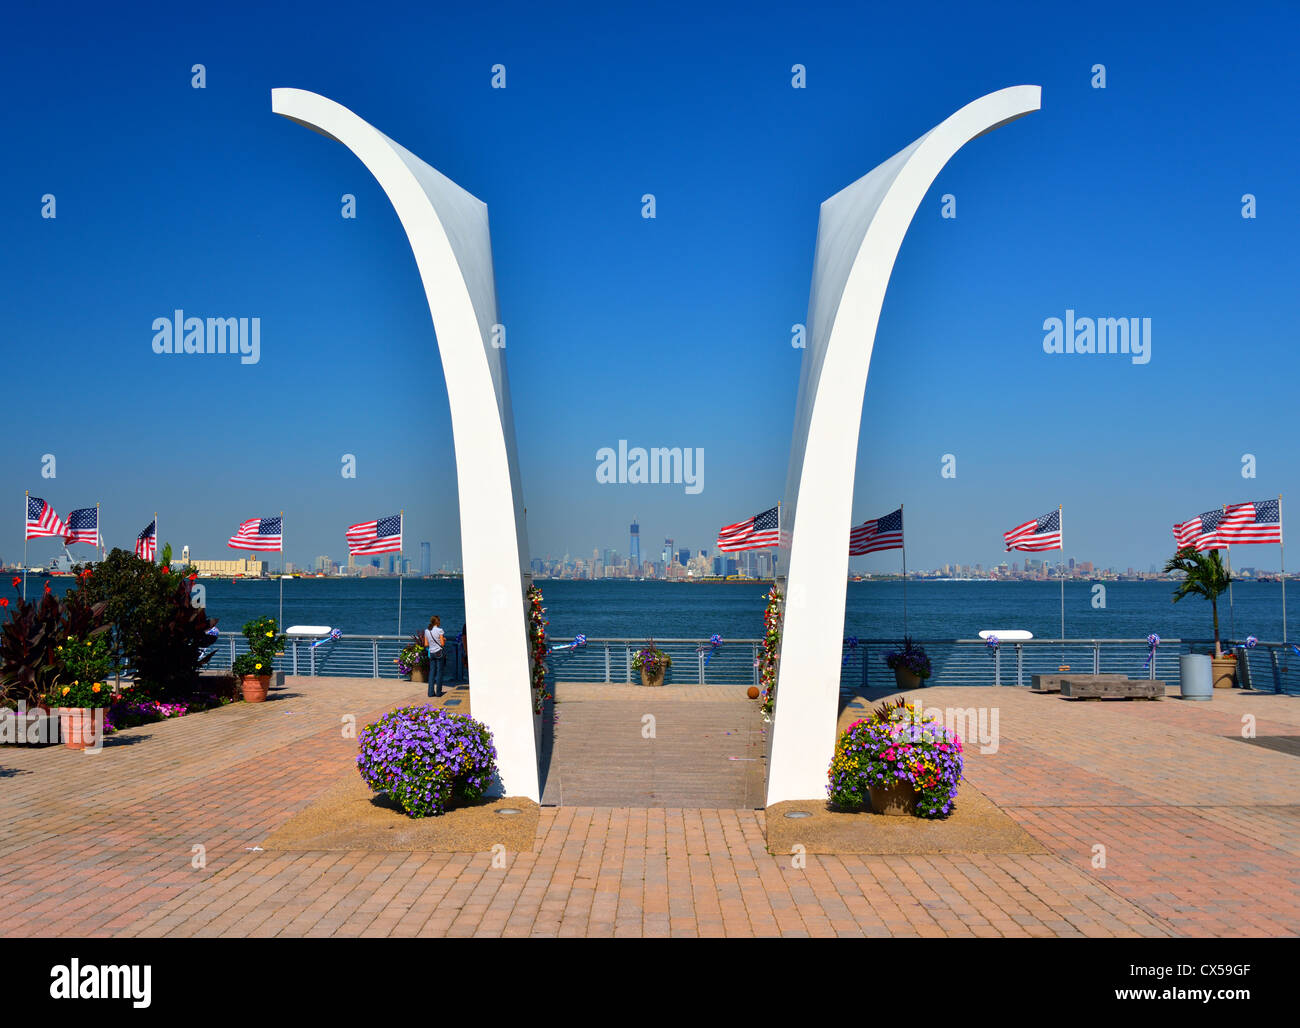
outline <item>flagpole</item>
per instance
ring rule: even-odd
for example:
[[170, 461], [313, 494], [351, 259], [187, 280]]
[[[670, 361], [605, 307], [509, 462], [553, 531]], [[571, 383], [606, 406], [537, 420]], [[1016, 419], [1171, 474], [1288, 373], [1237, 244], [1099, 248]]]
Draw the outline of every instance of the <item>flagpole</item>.
[[158, 515], [158, 512], [155, 510], [154, 525], [154, 555], [153, 562], [156, 563], [157, 556], [159, 552], [158, 542], [159, 538]]
[[1279, 493], [1279, 538], [1281, 569], [1282, 603], [1282, 644], [1287, 645], [1287, 629], [1285, 587], [1285, 567], [1282, 519], [1282, 495]]
[[279, 592], [279, 619], [277, 625], [277, 630], [282, 632], [284, 627], [283, 618], [283, 584], [285, 571], [284, 568], [284, 527], [283, 523], [284, 517], [284, 512], [282, 509], [281, 516], [281, 546], [280, 551], [282, 555], [281, 566], [279, 580], [280, 587]]
[[100, 503], [96, 502], [96, 528], [99, 545], [101, 563], [104, 558], [103, 537], [101, 524]]
[[[1230, 641], [1236, 639], [1235, 626], [1235, 613], [1231, 575], [1230, 543], [1225, 543], [1224, 547], [1227, 560], [1227, 571], [1229, 579], [1230, 619]], [[1226, 517], [1227, 506], [1226, 502], [1223, 506], [1223, 511]], [[1216, 654], [1217, 657], [1222, 654]]]
[[399, 579], [399, 599], [398, 622], [397, 633], [400, 639], [402, 632], [401, 626], [402, 622], [403, 578], [402, 553], [404, 522], [404, 508], [399, 513], [399, 548], [398, 555]]
[[28, 561], [27, 557], [28, 535], [27, 531], [28, 515], [29, 491], [25, 491], [24, 496], [23, 525], [24, 523], [24, 538], [22, 586], [22, 597], [25, 602], [26, 599], [26, 589], [27, 567]]
[[904, 504], [900, 503], [900, 534], [902, 538], [902, 546], [903, 598], [904, 637], [906, 638], [908, 630], [908, 623], [906, 593], [907, 581], [906, 555], [905, 538], [905, 524], [902, 517], [903, 505]]
[[1060, 606], [1062, 651], [1061, 666], [1065, 668], [1065, 620], [1064, 587], [1065, 578], [1064, 573], [1063, 515], [1063, 505], [1058, 505], [1058, 525], [1061, 535], [1061, 542], [1062, 560], [1060, 569]]

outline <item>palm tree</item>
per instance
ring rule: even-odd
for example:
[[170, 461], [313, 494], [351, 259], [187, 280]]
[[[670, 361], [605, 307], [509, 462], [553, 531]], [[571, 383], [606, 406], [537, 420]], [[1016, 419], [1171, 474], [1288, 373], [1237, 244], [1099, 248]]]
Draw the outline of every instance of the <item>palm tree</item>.
[[1208, 599], [1212, 606], [1215, 649], [1215, 657], [1222, 657], [1219, 622], [1217, 610], [1217, 598], [1227, 590], [1232, 579], [1221, 559], [1217, 548], [1205, 554], [1189, 546], [1179, 549], [1166, 565], [1165, 572], [1183, 572], [1185, 576], [1178, 585], [1174, 593], [1172, 602], [1177, 602], [1187, 595], [1197, 595]]

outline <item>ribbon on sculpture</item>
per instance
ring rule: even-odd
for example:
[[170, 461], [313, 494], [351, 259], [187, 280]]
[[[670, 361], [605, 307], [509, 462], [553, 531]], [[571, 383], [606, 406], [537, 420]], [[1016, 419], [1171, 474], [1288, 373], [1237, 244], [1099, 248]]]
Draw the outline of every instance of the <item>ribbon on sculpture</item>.
[[1152, 633], [1147, 638], [1149, 649], [1148, 657], [1144, 665], [1144, 671], [1150, 668], [1155, 656], [1156, 650], [1161, 641], [1158, 634]]
[[570, 649], [576, 649], [587, 646], [587, 637], [583, 634], [578, 634], [571, 643], [559, 644], [550, 647], [550, 652], [553, 652]]
[[332, 641], [336, 641], [340, 639], [342, 634], [341, 629], [335, 628], [330, 631], [328, 635], [312, 642], [310, 648], [313, 649], [325, 642]]
[[1252, 635], [1248, 635], [1245, 640], [1245, 645], [1247, 649], [1252, 649], [1257, 645], [1258, 641], [1256, 637]]
[[847, 637], [844, 641], [847, 648], [843, 655], [842, 662], [842, 667], [847, 665], [849, 658], [856, 650], [859, 644], [857, 637]]
[[986, 645], [992, 653], [996, 654], [1000, 645], [1000, 641], [996, 635], [989, 635], [986, 640]]
[[701, 646], [697, 648], [697, 653], [703, 653], [708, 650], [704, 663], [707, 666], [711, 658], [714, 653], [722, 643], [722, 639], [720, 634], [714, 633], [710, 638], [708, 646]]

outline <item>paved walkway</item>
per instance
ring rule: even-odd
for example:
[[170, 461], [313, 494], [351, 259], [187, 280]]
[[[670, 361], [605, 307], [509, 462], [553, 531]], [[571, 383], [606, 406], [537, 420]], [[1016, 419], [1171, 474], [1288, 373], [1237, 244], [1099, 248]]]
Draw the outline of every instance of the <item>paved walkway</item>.
[[744, 687], [659, 687], [560, 683], [556, 688], [555, 714], [543, 732], [543, 804], [558, 806], [723, 809], [752, 809], [764, 806], [767, 737], [758, 702], [746, 699]]
[[[240, 705], [121, 733], [96, 756], [59, 749], [0, 749], [0, 900], [4, 935], [240, 936], [417, 935], [869, 935], [873, 936], [1300, 935], [1300, 762], [1291, 747], [1300, 734], [1300, 698], [1219, 693], [1211, 703], [1073, 703], [1008, 688], [923, 690], [927, 705], [960, 707], [999, 713], [996, 753], [968, 744], [970, 781], [1044, 843], [1049, 854], [900, 857], [767, 854], [762, 810], [592, 806], [544, 808], [534, 851], [508, 854], [507, 867], [494, 869], [489, 853], [258, 852], [261, 839], [352, 771], [355, 740], [344, 735], [397, 703], [424, 699], [406, 682], [339, 679], [292, 680], [265, 705]], [[1253, 719], [1255, 739], [1242, 739], [1243, 719]]]

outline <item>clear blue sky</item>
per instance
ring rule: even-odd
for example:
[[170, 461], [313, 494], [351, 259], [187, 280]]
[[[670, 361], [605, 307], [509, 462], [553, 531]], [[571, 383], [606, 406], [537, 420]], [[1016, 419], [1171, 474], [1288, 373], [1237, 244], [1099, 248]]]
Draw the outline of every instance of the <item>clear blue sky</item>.
[[[800, 358], [789, 329], [805, 319], [819, 203], [972, 99], [1008, 84], [1041, 84], [1043, 110], [966, 146], [940, 175], [905, 240], [885, 303], [861, 423], [854, 518], [862, 521], [906, 503], [910, 566], [1001, 560], [1001, 531], [1064, 503], [1067, 556], [1144, 568], [1172, 551], [1171, 524], [1220, 503], [1287, 494], [1291, 521], [1300, 516], [1294, 311], [1297, 270], [1295, 15], [1280, 6], [1147, 10], [1137, 4], [1092, 4], [1068, 14], [1047, 5], [677, 5], [608, 10], [520, 3], [441, 6], [372, 4], [285, 9], [273, 4], [141, 8], [26, 4], [8, 14], [0, 71], [6, 151], [0, 171], [3, 385], [11, 409], [0, 473], [14, 516], [0, 525], [0, 557], [20, 556], [24, 488], [67, 510], [101, 500], [109, 545], [127, 545], [158, 508], [164, 540], [218, 558], [240, 519], [286, 511], [287, 559], [343, 558], [345, 526], [406, 508], [408, 554], [430, 539], [436, 564], [459, 560], [458, 523], [447, 399], [419, 277], [394, 212], [361, 164], [342, 147], [270, 113], [272, 86], [307, 87], [349, 107], [488, 203], [533, 556], [627, 548], [627, 522], [639, 517], [644, 556], [657, 556], [664, 537], [712, 550], [717, 527], [775, 504], [784, 484]], [[195, 316], [260, 316], [262, 362], [153, 354], [151, 322], [178, 307]], [[1152, 318], [1152, 360], [1044, 355], [1042, 321], [1065, 313]], [[705, 488], [596, 484], [596, 450], [622, 439], [633, 445], [704, 448]], [[896, 552], [854, 562], [862, 568], [896, 568]], [[1237, 559], [1275, 567], [1274, 546]], [[357, 455], [358, 478], [340, 477], [341, 454]], [[341, 194], [356, 195], [358, 218], [340, 218]], [[1241, 218], [1242, 193], [1257, 195], [1258, 218]], [[1258, 478], [1242, 480], [1241, 454], [1257, 456]], [[957, 479], [939, 477], [942, 454], [957, 456]], [[792, 64], [807, 66], [807, 89], [790, 88]], [[940, 218], [942, 194], [957, 196], [957, 219]], [[657, 196], [657, 219], [640, 217], [644, 192]], [[1106, 65], [1107, 89], [1090, 88], [1093, 64]], [[495, 63], [506, 65], [507, 89], [489, 88]], [[41, 479], [44, 453], [57, 456], [57, 479]], [[206, 65], [206, 89], [191, 89], [192, 64]], [[57, 219], [39, 216], [45, 193], [56, 195]]]

